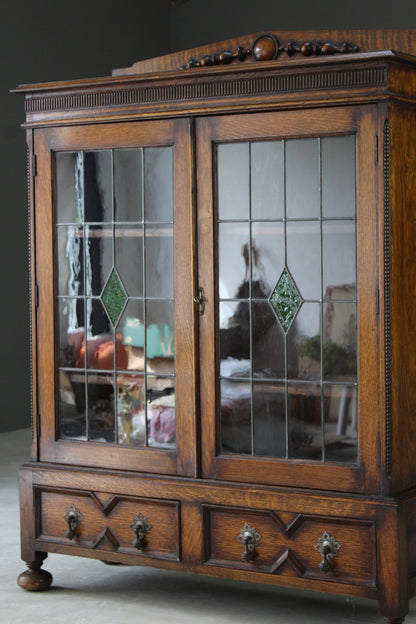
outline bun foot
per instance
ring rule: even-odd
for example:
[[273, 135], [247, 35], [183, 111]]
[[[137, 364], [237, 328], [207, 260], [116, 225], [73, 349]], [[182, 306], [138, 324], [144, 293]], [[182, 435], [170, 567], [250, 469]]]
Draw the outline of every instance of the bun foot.
[[29, 564], [27, 570], [19, 575], [16, 583], [23, 589], [30, 591], [42, 591], [48, 589], [52, 583], [53, 577], [48, 571], [41, 569], [41, 564]]

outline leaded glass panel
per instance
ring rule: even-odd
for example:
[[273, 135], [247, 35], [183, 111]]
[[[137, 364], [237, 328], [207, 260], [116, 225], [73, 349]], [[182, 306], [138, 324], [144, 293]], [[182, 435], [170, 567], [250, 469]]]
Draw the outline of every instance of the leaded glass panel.
[[[331, 137], [231, 143], [216, 146], [218, 252], [220, 419], [221, 448], [223, 452], [314, 461], [357, 462], [357, 419], [356, 414], [357, 372], [356, 214], [355, 135]], [[336, 420], [347, 422], [341, 429]]]
[[57, 286], [60, 437], [78, 439], [107, 443], [174, 448], [176, 436], [175, 429], [174, 250], [173, 149], [169, 146], [57, 153], [55, 160], [55, 182], [57, 242]]

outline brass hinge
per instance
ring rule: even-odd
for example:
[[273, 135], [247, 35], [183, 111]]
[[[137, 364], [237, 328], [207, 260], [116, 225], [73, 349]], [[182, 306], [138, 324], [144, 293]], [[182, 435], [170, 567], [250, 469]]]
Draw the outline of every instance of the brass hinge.
[[37, 158], [36, 154], [32, 154], [32, 176], [35, 177], [37, 176]]
[[201, 287], [199, 287], [198, 292], [198, 296], [194, 298], [194, 302], [198, 305], [198, 309], [199, 313], [202, 317], [205, 311], [205, 304], [207, 300], [205, 296], [204, 289]]

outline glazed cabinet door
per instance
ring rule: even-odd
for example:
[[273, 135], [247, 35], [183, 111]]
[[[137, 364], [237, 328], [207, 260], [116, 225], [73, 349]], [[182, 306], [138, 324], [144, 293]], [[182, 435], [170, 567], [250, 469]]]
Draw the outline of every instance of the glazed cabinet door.
[[336, 490], [369, 490], [377, 488], [377, 474], [381, 373], [379, 350], [378, 283], [379, 279], [376, 140], [377, 130], [377, 109], [371, 106], [212, 117], [199, 120], [197, 129], [198, 230], [199, 234], [199, 284], [205, 290], [205, 313], [200, 317], [202, 462], [204, 476], [210, 478]]
[[57, 128], [36, 130], [34, 143], [38, 167], [35, 192], [36, 271], [39, 294], [37, 317], [38, 404], [41, 424], [40, 459], [46, 461], [187, 475], [196, 474], [195, 447], [194, 339], [195, 331], [192, 184], [192, 147], [189, 121], [158, 121]]

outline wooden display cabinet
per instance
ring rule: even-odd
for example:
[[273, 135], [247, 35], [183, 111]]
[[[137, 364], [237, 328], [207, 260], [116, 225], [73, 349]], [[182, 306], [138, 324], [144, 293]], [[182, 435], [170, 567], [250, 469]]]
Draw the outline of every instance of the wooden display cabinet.
[[31, 460], [20, 469], [22, 556], [29, 569], [18, 577], [20, 586], [30, 590], [47, 589], [53, 578], [40, 566], [50, 552], [377, 599], [386, 623], [402, 623], [416, 587], [416, 496], [415, 289], [416, 31], [317, 31], [262, 33], [138, 63], [107, 78], [17, 87], [25, 96], [29, 173], [32, 312], [33, 440]]

